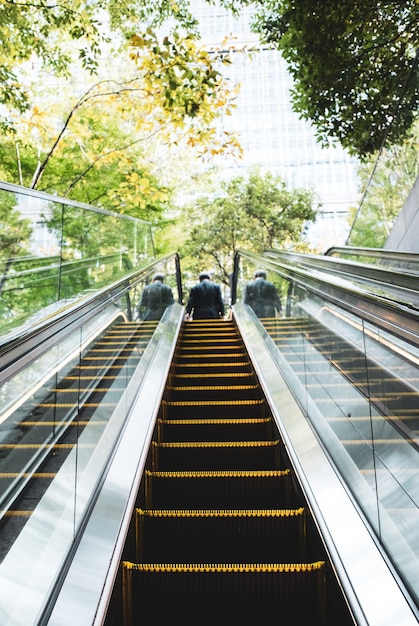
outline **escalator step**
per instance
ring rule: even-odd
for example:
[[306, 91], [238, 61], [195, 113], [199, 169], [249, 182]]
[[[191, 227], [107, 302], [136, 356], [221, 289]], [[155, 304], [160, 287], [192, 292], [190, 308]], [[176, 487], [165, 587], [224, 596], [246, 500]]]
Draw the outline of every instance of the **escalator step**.
[[268, 441], [261, 441], [205, 442], [152, 442], [152, 467], [161, 471], [214, 470], [218, 469], [229, 470], [258, 470], [275, 469], [280, 466], [280, 440], [270, 440]]
[[226, 382], [244, 385], [251, 383], [254, 379], [254, 374], [250, 371], [243, 372], [239, 371], [227, 371], [223, 372], [212, 372], [203, 373], [199, 372], [181, 373], [172, 374], [170, 377], [170, 385], [175, 386], [179, 385], [184, 386], [192, 386], [198, 384], [206, 383], [214, 385], [225, 385]]
[[202, 352], [188, 353], [184, 351], [180, 354], [174, 354], [178, 365], [194, 363], [200, 363], [210, 367], [223, 365], [229, 365], [233, 368], [236, 363], [242, 363], [246, 358], [246, 353], [240, 351], [223, 353], [219, 352], [211, 353], [207, 352], [203, 353]]
[[226, 336], [226, 335], [214, 337], [202, 336], [181, 336], [177, 345], [177, 350], [192, 349], [196, 348], [201, 349], [204, 345], [206, 350], [212, 346], [213, 346], [217, 349], [231, 348], [238, 349], [242, 348], [243, 342], [237, 334], [231, 334], [231, 336]]
[[162, 411], [164, 419], [175, 419], [191, 417], [202, 417], [203, 419], [210, 418], [216, 413], [218, 418], [234, 418], [238, 417], [242, 418], [255, 417], [265, 417], [269, 413], [265, 399], [257, 399], [253, 400], [233, 400], [181, 401], [162, 401]]
[[122, 565], [122, 573], [124, 616], [124, 626], [134, 625], [133, 615], [141, 615], [145, 605], [153, 598], [155, 616], [162, 624], [166, 618], [186, 624], [201, 624], [258, 623], [288, 623], [317, 625], [324, 624], [325, 561], [291, 564], [243, 564], [239, 565], [223, 564], [219, 565], [205, 564], [136, 564], [124, 561]]
[[236, 563], [251, 562], [265, 563], [280, 562], [303, 562], [307, 560], [306, 534], [306, 509], [302, 507], [298, 509], [264, 510], [136, 510], [136, 538], [137, 552], [136, 559], [138, 563], [165, 562]]
[[236, 373], [247, 373], [251, 371], [250, 362], [244, 358], [239, 359], [219, 361], [209, 363], [208, 361], [198, 362], [194, 361], [191, 359], [187, 359], [183, 362], [177, 362], [176, 367], [177, 373], [185, 374], [185, 375], [190, 373], [195, 374], [197, 373], [202, 376], [206, 375], [207, 373], [212, 374], [217, 373], [225, 375], [233, 371]]
[[179, 401], [183, 400], [194, 401], [195, 399], [202, 400], [206, 399], [210, 400], [214, 398], [219, 401], [224, 399], [229, 400], [236, 398], [242, 401], [246, 399], [253, 400], [261, 397], [260, 388], [259, 384], [250, 384], [240, 385], [236, 384], [224, 385], [208, 385], [178, 386], [167, 386], [166, 388], [170, 395], [171, 401]]
[[158, 439], [160, 442], [169, 441], [222, 441], [233, 441], [260, 440], [272, 438], [273, 431], [271, 418], [268, 417], [264, 418], [250, 418], [222, 419], [218, 418], [198, 419], [158, 419]]
[[178, 472], [145, 470], [145, 509], [201, 509], [206, 508], [227, 509], [236, 509], [265, 508], [270, 509], [299, 507], [302, 503], [291, 498], [291, 470], [242, 471], [190, 471]]

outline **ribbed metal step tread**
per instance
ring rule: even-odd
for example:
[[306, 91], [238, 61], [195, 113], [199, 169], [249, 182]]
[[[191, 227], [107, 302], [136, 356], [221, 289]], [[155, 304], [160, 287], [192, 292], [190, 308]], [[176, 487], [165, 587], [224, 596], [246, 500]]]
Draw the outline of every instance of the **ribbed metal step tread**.
[[167, 386], [166, 389], [170, 394], [168, 402], [184, 401], [188, 401], [192, 402], [196, 399], [209, 402], [213, 399], [220, 401], [227, 401], [237, 399], [240, 401], [247, 400], [261, 399], [261, 395], [260, 386], [256, 384], [209, 384], [199, 385], [195, 384], [190, 386]]
[[214, 372], [205, 374], [197, 373], [186, 374], [176, 373], [171, 376], [172, 380], [179, 380], [190, 379], [194, 380], [197, 379], [201, 380], [202, 379], [206, 380], [216, 378], [223, 378], [227, 379], [236, 378], [250, 378], [254, 376], [253, 372], [229, 372], [223, 373]]
[[280, 444], [279, 440], [272, 440], [262, 441], [256, 440], [258, 441], [232, 441], [188, 442], [152, 442], [154, 447], [159, 448], [185, 449], [208, 448], [247, 448], [276, 447]]
[[195, 419], [159, 419], [159, 423], [165, 424], [185, 426], [192, 425], [213, 425], [217, 426], [230, 425], [262, 424], [271, 424], [271, 417], [267, 417], [265, 418], [217, 418]]
[[147, 510], [137, 509], [135, 519], [137, 552], [135, 562], [142, 563], [163, 562], [238, 563], [248, 562], [268, 563], [280, 561], [285, 562], [304, 562], [309, 560], [306, 542], [306, 509], [302, 507], [297, 509], [219, 510]]
[[224, 441], [178, 442], [152, 442], [152, 467], [161, 470], [211, 470], [222, 469], [239, 470], [274, 469], [279, 466], [281, 457], [281, 446], [279, 440], [258, 440], [254, 441]]
[[219, 399], [211, 398], [209, 394], [207, 398], [203, 399], [199, 398], [189, 400], [185, 399], [171, 400], [164, 400], [161, 404], [161, 417], [168, 419], [198, 418], [207, 419], [216, 416], [220, 418], [234, 418], [265, 417], [270, 414], [269, 408], [264, 398], [255, 398], [249, 397], [242, 399], [235, 398], [230, 400], [227, 393], [225, 399]]
[[261, 387], [257, 384], [244, 384], [242, 385], [232, 384], [230, 385], [208, 385], [172, 386], [166, 386], [167, 391], [178, 392], [217, 391], [243, 391], [259, 389]]
[[176, 349], [175, 357], [188, 358], [209, 358], [215, 359], [222, 356], [231, 358], [240, 357], [244, 357], [247, 353], [243, 350], [233, 350], [227, 346], [214, 346], [212, 352], [205, 341], [205, 353], [203, 350], [202, 346], [185, 347], [180, 351]]
[[199, 336], [189, 337], [181, 336], [177, 345], [181, 349], [189, 348], [191, 344], [199, 344], [200, 348], [204, 343], [206, 346], [214, 344], [218, 347], [222, 344], [236, 344], [234, 345], [242, 346], [243, 343], [240, 337], [238, 337], [236, 333], [235, 335], [230, 337], [224, 336], [213, 337], [205, 336]]
[[246, 399], [244, 400], [237, 399], [233, 400], [208, 400], [177, 401], [173, 401], [167, 400], [161, 403], [169, 407], [170, 406], [180, 407], [185, 406], [259, 406], [264, 405], [266, 401], [263, 399]]
[[211, 470], [157, 471], [145, 470], [145, 509], [224, 509], [229, 508], [234, 509], [265, 508], [270, 509], [299, 507], [302, 503], [291, 499], [291, 473], [289, 469], [283, 470]]
[[[245, 367], [250, 367], [250, 363], [249, 359], [244, 361], [234, 361], [230, 363], [222, 362], [221, 363], [215, 362], [210, 364], [210, 365], [206, 362], [197, 362], [177, 363], [176, 367], [179, 369], [191, 368], [202, 369], [206, 368], [211, 367], [211, 369], [219, 368], [220, 369], [228, 367], [234, 368]], [[242, 352], [239, 356], [246, 356]]]
[[271, 623], [276, 615], [279, 622], [301, 624], [309, 623], [315, 626], [325, 624], [325, 603], [326, 569], [324, 561], [305, 563], [243, 563], [239, 564], [185, 563], [161, 563], [141, 564], [124, 561], [122, 565], [122, 579], [124, 610], [124, 624], [129, 625], [138, 623], [136, 616], [143, 614], [146, 598], [155, 597], [154, 613], [163, 624], [167, 619], [187, 624], [199, 623], [203, 625], [244, 623], [251, 624]]
[[271, 417], [257, 418], [253, 417], [247, 418], [242, 418], [204, 418], [182, 419], [158, 419], [158, 442], [171, 441], [185, 442], [212, 441], [233, 441], [265, 440], [273, 438], [274, 429]]

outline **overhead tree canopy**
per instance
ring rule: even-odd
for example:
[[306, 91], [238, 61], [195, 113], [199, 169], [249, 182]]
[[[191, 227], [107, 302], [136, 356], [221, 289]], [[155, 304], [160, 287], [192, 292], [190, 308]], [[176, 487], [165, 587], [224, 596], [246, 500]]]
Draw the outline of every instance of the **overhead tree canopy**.
[[168, 184], [159, 182], [158, 171], [171, 149], [188, 146], [198, 154], [240, 153], [239, 143], [231, 133], [224, 132], [216, 120], [233, 106], [235, 92], [230, 90], [220, 71], [220, 66], [227, 58], [203, 50], [192, 37], [182, 37], [175, 32], [161, 40], [150, 27], [131, 36], [121, 50], [107, 53], [110, 61], [98, 67], [98, 76], [91, 77], [76, 66], [74, 75], [77, 79], [54, 78], [40, 71], [33, 77], [27, 73], [25, 86], [30, 97], [26, 111], [17, 111], [9, 106], [9, 127], [4, 130], [0, 153], [0, 179], [46, 191], [157, 222], [170, 199]]
[[[360, 0], [355, 3], [351, 0], [233, 0], [219, 0], [223, 4], [239, 12], [247, 4], [256, 9], [254, 28], [265, 42], [280, 50], [287, 62], [295, 84], [292, 96], [294, 108], [302, 117], [312, 122], [322, 143], [326, 144], [337, 141], [355, 155], [364, 157], [378, 150], [387, 136], [389, 143], [401, 142], [418, 113], [419, 93], [419, 70], [416, 56], [419, 46], [419, 5], [417, 0]], [[0, 3], [0, 103], [22, 110], [28, 106], [28, 95], [24, 84], [20, 81], [19, 64], [36, 59], [52, 71], [63, 74], [69, 70], [72, 55], [67, 42], [71, 42], [85, 68], [95, 71], [102, 48], [114, 32], [143, 37], [146, 27], [161, 25], [168, 18], [194, 36], [199, 28], [191, 12], [188, 0], [100, 0], [75, 0], [71, 3], [50, 3], [45, 0], [38, 0], [37, 4], [9, 1]]]
[[418, 113], [419, 93], [419, 66], [417, 62], [417, 53], [419, 46], [419, 3], [415, 0], [357, 0], [280, 0], [256, 0], [250, 3], [246, 0], [232, 0], [232, 4], [254, 4], [258, 13], [253, 26], [265, 43], [271, 44], [278, 49], [286, 60], [295, 85], [292, 95], [293, 107], [302, 117], [313, 123], [320, 141], [326, 145], [336, 140], [353, 154], [361, 158], [378, 150], [386, 137], [389, 143], [399, 143], [406, 135]]
[[174, 6], [167, 0], [154, 0], [150, 3], [139, 0], [73, 0], [69, 2], [51, 2], [47, 0], [37, 0], [36, 3], [16, 0], [0, 0], [0, 102], [23, 111], [28, 105], [28, 95], [24, 85], [20, 80], [19, 65], [27, 61], [34, 61], [54, 73], [64, 75], [69, 73], [75, 50], [84, 68], [94, 72], [97, 68], [100, 55], [104, 45], [110, 44], [113, 32], [132, 34], [141, 22], [143, 27], [160, 24], [175, 12], [181, 22], [193, 30], [195, 22], [187, 9], [187, 3], [181, 0]]

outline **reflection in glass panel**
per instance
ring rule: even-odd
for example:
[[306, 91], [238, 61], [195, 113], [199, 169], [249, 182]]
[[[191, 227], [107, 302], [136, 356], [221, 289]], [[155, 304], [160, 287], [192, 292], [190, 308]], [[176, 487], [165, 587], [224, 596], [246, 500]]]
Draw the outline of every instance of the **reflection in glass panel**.
[[90, 207], [75, 205], [29, 191], [23, 193], [0, 189], [0, 215], [2, 219], [2, 228], [0, 234], [0, 332], [5, 333], [23, 324], [34, 324], [39, 319], [55, 311], [59, 302], [67, 301], [111, 283], [155, 256], [149, 223]]

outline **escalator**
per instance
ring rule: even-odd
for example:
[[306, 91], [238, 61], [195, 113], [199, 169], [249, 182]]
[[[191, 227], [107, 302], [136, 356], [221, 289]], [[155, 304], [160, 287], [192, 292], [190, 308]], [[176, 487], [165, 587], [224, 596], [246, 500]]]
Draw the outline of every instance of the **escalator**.
[[171, 619], [186, 624], [289, 622], [345, 626], [354, 623], [333, 568], [253, 367], [235, 321], [204, 320], [186, 323], [182, 326], [157, 418], [154, 434], [122, 558], [120, 571], [108, 612], [106, 626], [131, 626], [151, 617], [159, 624]]
[[[415, 332], [414, 324], [397, 324], [396, 340], [386, 343], [392, 319], [373, 339], [369, 317], [351, 325], [354, 306], [340, 309], [335, 297], [322, 301], [316, 290], [313, 297], [308, 289], [282, 287], [290, 302], [285, 319], [260, 320], [239, 300], [233, 304], [231, 320], [183, 322], [183, 307], [175, 302], [159, 324], [131, 323], [122, 298], [98, 315], [92, 301], [87, 320], [75, 310], [70, 331], [67, 319], [22, 347], [22, 362], [31, 349], [40, 350], [48, 343], [45, 361], [55, 367], [55, 352], [63, 355], [63, 366], [40, 386], [28, 389], [31, 395], [1, 422], [0, 458], [3, 489], [0, 623], [13, 625], [59, 626], [68, 620], [84, 626], [127, 626], [151, 619], [159, 624], [173, 618], [183, 623], [278, 622], [299, 624], [381, 626], [383, 613], [404, 626], [415, 624], [415, 607], [405, 599], [414, 590], [418, 519], [417, 490], [417, 363], [409, 363], [402, 351], [404, 340]], [[399, 571], [388, 565], [386, 551], [403, 563]], [[367, 311], [364, 300], [357, 293], [355, 307]], [[67, 338], [75, 349], [66, 353]], [[7, 356], [12, 372], [16, 362]]]

